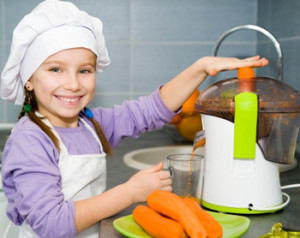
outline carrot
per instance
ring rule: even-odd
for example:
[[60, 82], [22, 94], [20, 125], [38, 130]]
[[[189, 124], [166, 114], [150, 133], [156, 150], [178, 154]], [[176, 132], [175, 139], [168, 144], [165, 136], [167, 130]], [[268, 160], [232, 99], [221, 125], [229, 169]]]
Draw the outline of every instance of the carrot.
[[205, 238], [207, 237], [205, 229], [196, 215], [183, 200], [182, 198], [177, 195], [173, 193], [161, 190], [156, 190], [150, 194], [147, 198], [147, 202], [149, 207], [166, 216], [171, 218], [179, 222], [183, 227], [188, 236], [192, 238]]
[[138, 205], [133, 211], [133, 217], [135, 220], [146, 232], [152, 236], [159, 238], [187, 238], [182, 226], [177, 221], [164, 217], [152, 209], [144, 205]]
[[215, 218], [211, 216], [208, 212], [202, 209], [198, 203], [198, 202], [191, 198], [186, 197], [182, 199], [184, 200], [184, 202], [195, 212], [199, 220], [201, 220], [201, 222], [205, 229], [207, 233], [207, 237], [210, 238], [221, 238], [223, 233], [223, 231], [222, 227]]
[[255, 81], [252, 79], [256, 76], [255, 75], [253, 68], [245, 67], [243, 68], [239, 68], [238, 71], [237, 77], [239, 80], [239, 88], [241, 92], [254, 92], [255, 90]]

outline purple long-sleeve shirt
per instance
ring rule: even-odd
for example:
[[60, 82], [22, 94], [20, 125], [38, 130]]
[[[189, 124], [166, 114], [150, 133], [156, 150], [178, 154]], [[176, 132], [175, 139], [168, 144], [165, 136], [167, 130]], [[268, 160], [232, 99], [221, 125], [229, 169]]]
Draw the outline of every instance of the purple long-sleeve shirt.
[[[2, 172], [3, 188], [8, 200], [7, 215], [15, 224], [20, 225], [25, 221], [29, 223], [38, 236], [43, 237], [71, 237], [76, 235], [76, 231], [74, 222], [75, 212], [73, 199], [65, 200], [61, 190], [62, 180], [58, 165], [59, 153], [55, 146], [48, 136], [35, 124], [25, 115], [16, 125], [5, 146], [2, 161]], [[96, 108], [92, 110], [96, 119], [98, 120], [104, 131], [109, 141], [113, 147], [117, 146], [124, 137], [137, 137], [142, 133], [162, 126], [173, 118], [174, 112], [169, 111], [163, 103], [157, 89], [152, 95], [133, 101], [126, 101], [121, 105], [109, 109], [103, 108]], [[77, 128], [55, 128], [68, 150], [69, 154], [88, 154], [99, 153], [99, 147], [97, 142], [85, 126], [80, 122]]]

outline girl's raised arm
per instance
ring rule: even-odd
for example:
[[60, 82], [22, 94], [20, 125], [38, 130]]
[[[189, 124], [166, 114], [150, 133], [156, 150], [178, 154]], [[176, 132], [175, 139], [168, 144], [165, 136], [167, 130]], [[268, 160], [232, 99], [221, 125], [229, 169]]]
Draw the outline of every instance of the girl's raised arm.
[[262, 67], [268, 64], [268, 60], [264, 58], [260, 58], [259, 56], [256, 56], [244, 59], [220, 57], [205, 57], [201, 58], [170, 81], [160, 89], [161, 98], [170, 111], [174, 111], [178, 110], [182, 105], [186, 101], [196, 88], [205, 80], [208, 75], [212, 76], [216, 76], [219, 72], [229, 70], [233, 70], [244, 67]]

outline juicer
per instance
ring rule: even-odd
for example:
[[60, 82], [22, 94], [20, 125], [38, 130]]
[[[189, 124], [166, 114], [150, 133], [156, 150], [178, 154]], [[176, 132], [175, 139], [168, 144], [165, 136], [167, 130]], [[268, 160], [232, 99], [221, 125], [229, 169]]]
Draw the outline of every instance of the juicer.
[[[204, 177], [201, 203], [204, 207], [221, 212], [244, 214], [254, 214], [274, 212], [280, 210], [289, 203], [289, 196], [282, 192], [278, 164], [290, 164], [294, 162], [294, 158], [300, 121], [300, 93], [281, 80], [281, 49], [277, 47], [279, 58], [278, 64], [279, 72], [278, 79], [266, 77], [255, 77], [253, 69], [240, 69], [237, 78], [233, 78], [222, 80], [213, 84], [203, 91], [198, 98], [195, 106], [198, 113], [202, 114], [202, 123], [206, 136]], [[261, 28], [252, 26], [248, 29], [254, 29], [266, 33]], [[220, 38], [224, 39], [232, 31], [231, 29]], [[237, 30], [246, 28], [242, 26], [233, 29]], [[274, 36], [271, 40], [277, 42]]]
[[274, 212], [283, 208], [289, 202], [283, 200], [283, 195], [287, 195], [281, 191], [278, 163], [288, 164], [293, 163], [300, 121], [300, 93], [281, 81], [266, 77], [253, 77], [253, 69], [239, 69], [252, 72], [251, 77], [243, 73], [240, 77], [223, 80], [211, 85], [199, 95], [196, 105], [196, 109], [202, 116], [202, 121], [206, 136], [204, 177], [202, 197], [202, 205], [210, 209], [223, 212], [238, 213], [259, 213]]

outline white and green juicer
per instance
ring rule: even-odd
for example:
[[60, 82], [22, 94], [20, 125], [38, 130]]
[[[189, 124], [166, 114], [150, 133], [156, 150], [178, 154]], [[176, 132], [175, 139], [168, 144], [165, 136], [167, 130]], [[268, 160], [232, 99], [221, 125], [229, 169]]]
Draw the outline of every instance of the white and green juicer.
[[300, 93], [281, 81], [272, 78], [262, 77], [253, 78], [234, 78], [223, 80], [211, 85], [199, 95], [196, 105], [196, 109], [202, 116], [202, 121], [206, 136], [204, 177], [201, 203], [204, 207], [221, 212], [252, 214], [274, 212], [283, 208], [288, 202], [289, 196], [281, 191], [278, 163], [288, 164], [293, 163], [300, 121]]

